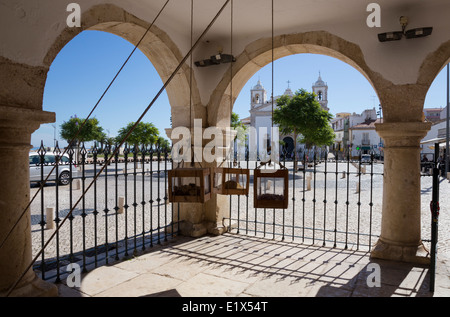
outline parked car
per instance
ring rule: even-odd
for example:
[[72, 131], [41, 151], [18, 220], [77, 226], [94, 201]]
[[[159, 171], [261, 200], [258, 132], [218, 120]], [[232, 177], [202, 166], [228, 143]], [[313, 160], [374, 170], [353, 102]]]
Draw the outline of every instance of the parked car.
[[371, 159], [371, 155], [369, 154], [362, 154], [361, 157], [361, 164], [370, 164], [372, 160]]
[[[52, 171], [52, 173], [46, 181], [58, 181], [59, 184], [64, 185], [68, 185], [70, 181], [70, 172], [72, 172], [72, 178], [78, 177], [78, 171], [74, 162], [70, 164], [69, 156], [65, 154], [61, 157], [57, 168], [56, 168], [55, 165], [56, 159], [54, 154], [50, 153], [44, 155], [44, 161], [41, 165], [40, 156], [37, 152], [29, 152], [30, 182], [41, 182], [42, 178], [41, 173], [42, 166], [43, 168], [44, 181], [46, 179], [48, 174]], [[55, 177], [56, 173], [56, 169], [58, 170], [58, 178]]]

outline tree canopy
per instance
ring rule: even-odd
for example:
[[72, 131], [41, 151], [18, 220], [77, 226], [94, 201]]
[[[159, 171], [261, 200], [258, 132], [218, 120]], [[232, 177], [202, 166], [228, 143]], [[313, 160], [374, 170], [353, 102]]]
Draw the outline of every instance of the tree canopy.
[[83, 123], [86, 120], [75, 116], [64, 122], [60, 126], [60, 134], [61, 138], [65, 139], [69, 144], [71, 140], [74, 140], [74, 143], [79, 144], [82, 142], [86, 142], [95, 140], [97, 141], [101, 141], [106, 138], [103, 128], [99, 126], [99, 122], [97, 118], [92, 118], [88, 119], [79, 133], [78, 132]]
[[[159, 133], [158, 129], [151, 123], [140, 122], [136, 125], [135, 129], [131, 132], [126, 141], [129, 144], [134, 146], [134, 145], [138, 146], [143, 145], [153, 145], [158, 141]], [[118, 132], [118, 136], [116, 137], [116, 141], [120, 144], [135, 124], [135, 122], [129, 122], [126, 127], [121, 128]]]
[[332, 144], [335, 137], [334, 133], [329, 123], [333, 116], [328, 111], [324, 110], [316, 99], [316, 95], [303, 89], [296, 91], [293, 97], [284, 95], [277, 100], [277, 106], [273, 113], [273, 122], [279, 125], [280, 132], [284, 134], [294, 134], [296, 143], [299, 135], [301, 142], [306, 144], [307, 148], [310, 148], [314, 145], [319, 146]]

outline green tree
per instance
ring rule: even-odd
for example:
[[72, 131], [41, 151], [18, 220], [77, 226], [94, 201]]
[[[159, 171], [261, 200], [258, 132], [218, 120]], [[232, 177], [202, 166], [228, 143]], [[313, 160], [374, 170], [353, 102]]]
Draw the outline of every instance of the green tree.
[[[126, 141], [129, 144], [133, 146], [150, 145], [154, 145], [157, 141], [159, 136], [159, 132], [157, 128], [151, 123], [139, 122], [136, 126], [134, 130], [131, 132]], [[126, 127], [119, 129], [116, 139], [117, 143], [121, 143], [135, 124], [135, 122], [129, 122]]]
[[105, 137], [105, 133], [103, 132], [103, 128], [99, 126], [99, 121], [95, 118], [88, 119], [79, 133], [78, 131], [85, 120], [85, 119], [74, 116], [67, 121], [63, 122], [60, 126], [60, 134], [61, 138], [65, 139], [69, 144], [73, 139], [74, 145], [79, 146], [81, 142], [87, 142], [95, 140], [98, 141], [102, 141]]
[[170, 152], [171, 148], [170, 142], [166, 139], [160, 136], [159, 136], [157, 140], [157, 144], [161, 151], [162, 152]]
[[238, 114], [232, 111], [230, 123], [232, 129], [233, 128], [237, 132], [236, 136], [234, 140], [237, 144], [238, 148], [245, 146], [247, 138], [247, 134], [246, 132], [247, 128], [239, 118]]
[[299, 138], [302, 143], [309, 149], [314, 145], [318, 146], [329, 145], [333, 143], [335, 136], [330, 124], [332, 116], [328, 111], [324, 110], [316, 99], [316, 95], [303, 89], [296, 91], [293, 97], [284, 95], [277, 100], [277, 106], [273, 113], [273, 119], [274, 123], [278, 124], [281, 134], [294, 134], [295, 150], [297, 147], [297, 139]]

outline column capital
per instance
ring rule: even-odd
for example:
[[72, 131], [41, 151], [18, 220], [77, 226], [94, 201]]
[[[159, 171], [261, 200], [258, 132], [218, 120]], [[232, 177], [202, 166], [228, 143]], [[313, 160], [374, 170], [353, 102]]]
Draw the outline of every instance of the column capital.
[[0, 147], [4, 148], [6, 147], [11, 149], [13, 148], [18, 149], [29, 150], [30, 146], [30, 137], [33, 132], [39, 128], [40, 124], [55, 122], [55, 113], [51, 112], [48, 112], [36, 109], [32, 109], [10, 106], [0, 105]]
[[419, 146], [421, 140], [426, 136], [431, 127], [431, 122], [391, 122], [387, 123], [379, 123], [375, 124], [376, 131], [385, 142], [387, 147], [408, 147], [412, 146], [414, 147]]
[[0, 127], [11, 126], [19, 127], [17, 123], [21, 124], [24, 122], [26, 122], [38, 124], [56, 122], [56, 117], [54, 112], [49, 112], [36, 109], [32, 109], [19, 107], [0, 105]]

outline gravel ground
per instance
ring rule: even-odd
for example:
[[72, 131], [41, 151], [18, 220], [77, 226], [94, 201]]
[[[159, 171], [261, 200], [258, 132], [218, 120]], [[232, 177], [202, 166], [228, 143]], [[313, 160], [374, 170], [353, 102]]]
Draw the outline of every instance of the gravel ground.
[[[383, 166], [380, 162], [373, 165], [373, 177], [370, 165], [366, 165], [365, 173], [358, 174], [358, 165], [331, 162], [326, 164], [322, 162], [316, 166], [290, 175], [289, 186], [289, 205], [287, 210], [253, 208], [253, 186], [250, 187], [248, 198], [244, 196], [230, 196], [230, 218], [224, 220], [224, 224], [232, 227], [233, 231], [245, 234], [330, 246], [346, 247], [350, 249], [367, 249], [375, 243], [380, 232], [383, 181], [382, 176]], [[116, 248], [125, 246], [123, 241], [126, 237], [130, 254], [145, 234], [146, 247], [150, 244], [149, 231], [154, 235], [166, 233], [164, 226], [169, 224], [168, 233], [172, 227], [172, 205], [164, 202], [166, 183], [164, 172], [148, 173], [149, 164], [139, 167], [135, 182], [133, 174], [123, 175], [124, 164], [117, 164], [117, 187], [115, 174], [116, 165], [108, 166], [108, 177], [99, 177], [96, 184], [89, 189], [84, 200], [80, 200], [73, 212], [72, 217], [67, 220], [45, 249], [44, 257], [48, 259], [81, 251], [104, 246], [107, 241], [110, 245], [109, 255], [115, 255]], [[58, 200], [56, 184], [47, 184], [42, 192], [38, 194], [31, 206], [33, 257], [56, 231], [42, 226], [42, 220], [46, 221], [45, 207], [57, 207], [61, 221], [79, 199], [83, 188], [76, 189], [78, 181], [74, 180], [71, 186], [58, 186]], [[450, 186], [449, 180], [441, 179], [440, 186], [439, 250], [438, 257], [450, 258], [450, 239], [449, 235], [450, 217], [448, 213]], [[424, 175], [421, 179], [422, 185], [422, 238], [426, 240], [431, 238], [431, 217], [429, 205], [431, 198], [432, 178]], [[115, 197], [124, 196], [126, 208], [122, 214], [116, 213], [114, 208], [118, 205]], [[86, 170], [86, 176], [93, 176], [92, 164]], [[31, 197], [35, 194], [39, 187], [31, 185]], [[157, 162], [152, 165], [153, 172], [158, 169]], [[311, 189], [307, 189], [309, 176], [311, 180]], [[86, 189], [92, 179], [88, 178], [85, 183]], [[292, 169], [292, 163], [287, 163], [286, 167]], [[44, 210], [43, 220], [41, 212], [42, 206]], [[128, 165], [128, 173], [133, 172]], [[162, 162], [159, 169], [164, 170]], [[250, 170], [255, 166], [249, 165]], [[38, 262], [43, 259], [40, 255]]]

